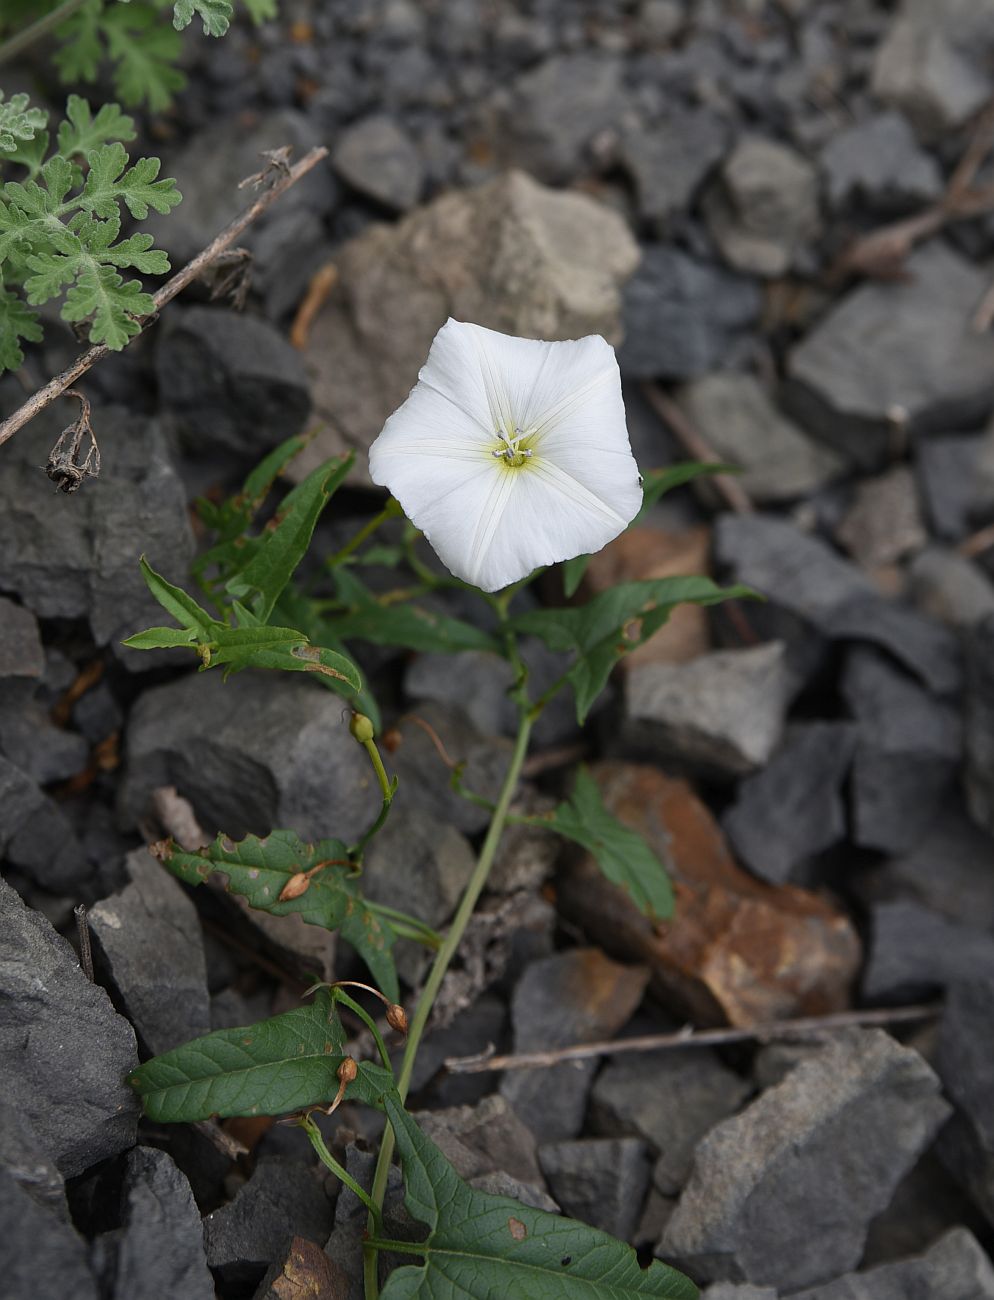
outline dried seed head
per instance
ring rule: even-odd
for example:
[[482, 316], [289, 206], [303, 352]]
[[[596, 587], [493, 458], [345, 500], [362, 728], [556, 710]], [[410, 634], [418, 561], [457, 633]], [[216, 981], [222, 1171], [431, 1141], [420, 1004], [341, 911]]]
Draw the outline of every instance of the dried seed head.
[[358, 1069], [356, 1061], [350, 1057], [345, 1057], [338, 1068], [337, 1075], [342, 1085], [346, 1085], [352, 1082], [357, 1077]]
[[375, 732], [371, 720], [363, 714], [357, 712], [352, 714], [349, 726], [350, 732], [354, 739], [361, 744], [365, 744], [373, 739]]
[[290, 901], [299, 897], [306, 892], [310, 884], [310, 880], [306, 872], [296, 872], [287, 882], [281, 891], [278, 898], [279, 902]]
[[402, 742], [402, 733], [397, 727], [391, 727], [384, 732], [381, 738], [382, 745], [388, 753], [393, 754], [398, 750]]
[[387, 1021], [391, 1028], [400, 1033], [406, 1035], [408, 1031], [408, 1019], [405, 1011], [403, 1007], [397, 1004], [391, 1004], [387, 1007], [386, 1016]]

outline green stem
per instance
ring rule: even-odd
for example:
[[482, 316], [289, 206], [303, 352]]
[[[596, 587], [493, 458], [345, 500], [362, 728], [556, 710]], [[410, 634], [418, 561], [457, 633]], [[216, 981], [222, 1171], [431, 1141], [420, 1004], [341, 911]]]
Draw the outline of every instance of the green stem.
[[442, 936], [423, 922], [399, 910], [366, 898], [365, 903], [367, 909], [385, 918], [397, 932], [415, 940], [437, 951], [442, 942]]
[[364, 1240], [364, 1245], [373, 1251], [385, 1250], [398, 1253], [424, 1256], [427, 1252], [424, 1244], [393, 1239], [377, 1238], [367, 1236]]
[[398, 502], [391, 497], [382, 511], [367, 522], [346, 545], [325, 560], [325, 567], [332, 569], [340, 564], [357, 550], [384, 522], [401, 514], [401, 508]]
[[45, 15], [12, 36], [0, 46], [0, 64], [8, 62], [59, 26], [83, 6], [86, 0], [63, 0], [62, 4], [49, 14]]
[[332, 990], [332, 996], [334, 1000], [348, 1007], [366, 1026], [373, 1036], [384, 1067], [392, 1073], [392, 1064], [382, 1036], [374, 1020], [362, 1006], [342, 989], [335, 986]]
[[367, 1206], [372, 1220], [378, 1233], [382, 1232], [383, 1228], [380, 1208], [363, 1188], [331, 1154], [328, 1150], [318, 1127], [309, 1114], [303, 1117], [299, 1122], [307, 1135], [317, 1155], [324, 1165]]
[[380, 786], [382, 801], [381, 809], [376, 819], [349, 851], [348, 856], [360, 864], [365, 846], [381, 829], [389, 814], [396, 787], [387, 774], [375, 741], [371, 739], [363, 742], [364, 747], [369, 757]]
[[[411, 1023], [397, 1084], [401, 1100], [406, 1099], [418, 1050], [436, 997], [487, 880], [501, 837], [527, 752], [532, 724], [531, 713], [523, 709], [511, 761], [478, 860], [446, 937], [434, 960]], [[382, 1206], [395, 1142], [392, 1128], [388, 1126], [384, 1133], [372, 1186], [372, 1198], [378, 1209]], [[371, 1248], [365, 1252], [364, 1277], [366, 1300], [377, 1300], [379, 1293], [375, 1250]]]

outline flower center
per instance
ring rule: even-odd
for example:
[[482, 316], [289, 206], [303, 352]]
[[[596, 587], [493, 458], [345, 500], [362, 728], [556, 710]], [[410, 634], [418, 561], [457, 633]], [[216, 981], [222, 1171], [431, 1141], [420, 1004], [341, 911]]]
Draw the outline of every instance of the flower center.
[[528, 436], [526, 432], [515, 426], [512, 434], [503, 429], [497, 429], [496, 434], [502, 445], [491, 452], [494, 458], [504, 460], [509, 467], [519, 467], [533, 454], [531, 449], [521, 446], [522, 441]]

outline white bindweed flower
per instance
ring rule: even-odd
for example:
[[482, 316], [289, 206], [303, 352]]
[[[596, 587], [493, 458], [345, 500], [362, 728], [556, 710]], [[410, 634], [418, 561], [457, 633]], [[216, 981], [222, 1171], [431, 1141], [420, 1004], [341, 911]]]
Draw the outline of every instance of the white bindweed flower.
[[406, 401], [389, 419], [370, 450], [369, 465], [373, 482], [388, 487], [453, 575], [486, 591], [496, 591], [526, 576], [537, 567], [599, 550], [626, 527], [642, 505], [641, 479], [629, 445], [618, 367], [613, 350], [599, 335], [560, 343], [516, 338], [451, 318], [436, 335], [417, 384]]

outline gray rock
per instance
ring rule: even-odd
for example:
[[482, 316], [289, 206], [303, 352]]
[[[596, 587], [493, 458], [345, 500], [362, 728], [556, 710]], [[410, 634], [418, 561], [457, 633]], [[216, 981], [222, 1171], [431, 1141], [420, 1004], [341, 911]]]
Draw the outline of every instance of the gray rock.
[[965, 1228], [955, 1228], [936, 1241], [923, 1255], [882, 1265], [860, 1273], [850, 1273], [827, 1284], [792, 1294], [791, 1300], [911, 1300], [982, 1300], [994, 1296], [994, 1270], [988, 1257], [973, 1235]]
[[[297, 161], [312, 147], [322, 142], [313, 125], [302, 115], [284, 108], [260, 115], [256, 123], [248, 128], [240, 115], [213, 122], [209, 134], [194, 134], [183, 148], [165, 156], [162, 175], [175, 176], [184, 201], [164, 218], [152, 214], [144, 226], [155, 234], [156, 246], [165, 248], [177, 266], [191, 259], [252, 201], [253, 191], [237, 188], [242, 180], [263, 170], [267, 164], [262, 152], [291, 145], [294, 151], [292, 161]], [[258, 253], [257, 242], [270, 224], [283, 220], [289, 213], [304, 210], [324, 217], [334, 207], [337, 185], [327, 164], [320, 164], [281, 197], [279, 203], [254, 224], [238, 241]]]
[[896, 1185], [949, 1115], [935, 1075], [916, 1052], [902, 1047], [880, 1030], [842, 1033], [736, 1117], [717, 1125], [698, 1147], [694, 1171], [660, 1243], [659, 1253], [706, 1280], [746, 1281], [790, 1291], [831, 1278], [859, 1263], [869, 1219], [885, 1207]]
[[468, 1180], [500, 1170], [523, 1183], [543, 1187], [543, 1178], [536, 1152], [536, 1138], [500, 1094], [491, 1094], [475, 1106], [461, 1106], [435, 1111], [418, 1112], [417, 1119], [420, 1127], [443, 1153], [461, 1177]]
[[525, 1183], [502, 1171], [498, 1170], [487, 1174], [478, 1175], [468, 1181], [473, 1188], [489, 1195], [509, 1197], [529, 1207], [553, 1213], [559, 1213], [561, 1207], [548, 1193], [530, 1183]]
[[7, 1062], [4, 1072], [4, 1096], [27, 1117], [43, 1147], [65, 1177], [71, 1177], [127, 1148], [134, 1142], [139, 1106], [124, 1077], [139, 1064], [131, 1025], [114, 1011], [106, 992], [86, 979], [70, 947], [41, 915], [26, 908], [12, 888], [0, 880], [0, 925], [5, 937], [0, 959], [0, 1058]]
[[994, 662], [991, 657], [991, 649], [994, 644], [994, 615], [988, 615], [974, 625], [967, 639], [967, 691], [965, 703], [965, 736], [966, 758], [965, 781], [969, 811], [974, 820], [989, 831], [994, 832]]
[[[368, 1211], [365, 1205], [351, 1189], [343, 1186], [336, 1202], [334, 1228], [325, 1246], [326, 1253], [343, 1271], [347, 1280], [346, 1300], [364, 1300], [362, 1242], [367, 1230]], [[404, 1190], [400, 1167], [394, 1163], [389, 1171], [383, 1206], [384, 1224], [392, 1239], [406, 1239], [412, 1237], [410, 1217], [403, 1206]], [[347, 1172], [367, 1191], [371, 1188], [376, 1157], [373, 1153], [362, 1150], [353, 1142], [347, 1145], [344, 1162]], [[410, 1263], [409, 1256], [402, 1259], [389, 1254], [385, 1260], [397, 1263]], [[381, 1282], [388, 1266], [381, 1255]]]
[[377, 814], [380, 800], [373, 773], [342, 719], [342, 700], [316, 683], [291, 675], [245, 671], [224, 682], [219, 671], [193, 674], [144, 692], [132, 710], [127, 733], [126, 768], [119, 795], [122, 814], [132, 826], [152, 814], [151, 794], [162, 786], [173, 786], [192, 803], [201, 826], [211, 835], [220, 830], [236, 838], [247, 832], [265, 834], [273, 828], [292, 828], [307, 841], [330, 835], [351, 842]]
[[678, 393], [678, 400], [718, 460], [738, 466], [743, 471], [738, 479], [746, 493], [758, 503], [793, 499], [818, 490], [843, 471], [842, 461], [833, 453], [810, 438], [778, 411], [761, 384], [751, 375], [720, 371], [689, 384]]
[[962, 436], [948, 436], [920, 439], [915, 450], [915, 465], [919, 486], [933, 535], [944, 540], [957, 540], [964, 536], [973, 523], [975, 507], [978, 502], [978, 465], [987, 440], [983, 434]]
[[749, 648], [708, 653], [682, 664], [643, 664], [632, 669], [625, 678], [625, 720], [620, 741], [626, 751], [650, 752], [657, 757], [726, 777], [749, 773], [767, 762], [780, 740], [792, 685], [782, 642], [772, 642]]
[[[451, 1056], [483, 1052], [505, 1039], [508, 1016], [505, 1002], [494, 993], [484, 992], [469, 1006], [455, 1015], [451, 1022], [430, 1032], [418, 1054], [412, 1077], [411, 1092], [417, 1095], [430, 1085], [430, 1104], [445, 1107], [472, 1105], [489, 1095], [492, 1082], [485, 1077], [451, 1073], [444, 1069], [444, 1061]], [[400, 1050], [394, 1067], [399, 1068]]]
[[18, 677], [39, 678], [44, 670], [44, 656], [37, 621], [31, 611], [5, 597], [0, 596], [0, 677]]
[[830, 640], [865, 640], [888, 651], [935, 692], [952, 694], [963, 682], [959, 641], [950, 631], [879, 595], [865, 576], [818, 538], [808, 536], [784, 521], [767, 516], [722, 515], [716, 523], [714, 546], [716, 559], [733, 577], [767, 596], [772, 606], [807, 624]]
[[[619, 966], [594, 948], [557, 953], [530, 964], [516, 984], [512, 998], [511, 1009], [515, 1052], [546, 1049], [613, 1036], [631, 1016], [642, 997], [649, 973], [644, 968]], [[582, 1124], [588, 1092], [596, 1067], [595, 1061], [560, 1063], [542, 1071], [509, 1071], [503, 1078], [500, 1091], [518, 1116], [542, 1139], [551, 1141], [576, 1137]]]
[[625, 340], [617, 355], [623, 375], [632, 379], [686, 380], [708, 373], [725, 363], [736, 345], [758, 321], [761, 294], [753, 281], [692, 257], [674, 247], [652, 243], [644, 248], [641, 264], [625, 290], [622, 311]]
[[414, 207], [420, 198], [424, 183], [423, 163], [411, 138], [391, 116], [378, 114], [349, 125], [339, 136], [332, 155], [332, 163], [341, 178], [356, 190], [397, 211], [406, 211]]
[[143, 671], [163, 661], [161, 654], [132, 652], [119, 646], [122, 638], [162, 620], [162, 609], [148, 592], [137, 562], [144, 552], [156, 570], [172, 581], [183, 582], [194, 550], [183, 487], [174, 469], [158, 426], [118, 407], [94, 408], [93, 421], [102, 452], [102, 474], [74, 496], [54, 495], [51, 484], [39, 467], [45, 464], [58, 425], [44, 416], [25, 429], [7, 450], [0, 488], [0, 589], [16, 593], [39, 618], [87, 618], [96, 644], [109, 645], [130, 671]]
[[651, 1158], [647, 1144], [637, 1137], [593, 1138], [545, 1144], [539, 1147], [539, 1160], [553, 1195], [565, 1214], [607, 1232], [623, 1241], [631, 1238], [638, 1224], [651, 1179]]
[[938, 198], [943, 189], [943, 176], [936, 160], [919, 146], [907, 121], [898, 111], [884, 111], [832, 135], [819, 157], [828, 199], [836, 209], [858, 200], [881, 211], [902, 210], [925, 204]]
[[904, 0], [884, 41], [877, 50], [872, 72], [872, 89], [877, 98], [901, 108], [921, 132], [932, 135], [961, 125], [983, 105], [990, 93], [989, 60], [994, 44], [994, 9], [988, 0], [943, 0], [942, 4], [927, 0]]
[[816, 722], [800, 724], [788, 731], [785, 742], [763, 770], [745, 779], [738, 787], [735, 802], [722, 818], [722, 826], [738, 858], [755, 874], [777, 885], [787, 882], [801, 863], [846, 838], [847, 816], [841, 789], [851, 764], [857, 741], [857, 727], [844, 723]]
[[57, 1300], [98, 1300], [100, 1293], [89, 1265], [87, 1244], [68, 1222], [34, 1200], [8, 1169], [0, 1167], [0, 1232], [3, 1242], [3, 1293], [12, 1300]]
[[869, 1004], [915, 998], [958, 981], [994, 975], [994, 938], [989, 931], [952, 921], [909, 899], [873, 905], [869, 916], [870, 941], [861, 984], [863, 996]]
[[802, 422], [863, 468], [872, 468], [886, 461], [895, 421], [915, 433], [969, 427], [985, 417], [994, 399], [994, 338], [973, 331], [970, 320], [982, 290], [973, 267], [944, 244], [935, 241], [917, 250], [907, 261], [905, 280], [865, 283], [847, 293], [788, 355], [788, 373], [795, 382], [790, 399]]
[[760, 1287], [755, 1287], [749, 1284], [740, 1284], [725, 1282], [719, 1282], [701, 1292], [702, 1300], [778, 1300], [777, 1293], [774, 1288]]
[[[619, 338], [619, 287], [637, 265], [638, 250], [621, 215], [585, 196], [548, 190], [520, 172], [509, 172], [472, 191], [447, 193], [392, 226], [374, 225], [337, 250], [337, 286], [313, 325], [305, 357], [311, 377], [316, 419], [327, 425], [294, 463], [299, 475], [332, 455], [353, 447], [365, 453], [388, 417], [408, 396], [436, 333], [449, 315], [517, 336], [559, 339], [598, 333], [615, 342]], [[354, 471], [355, 481], [368, 485], [364, 453]]]
[[928, 829], [908, 851], [860, 874], [856, 883], [863, 896], [873, 901], [910, 900], [951, 921], [985, 930], [994, 930], [994, 874], [991, 870], [994, 839], [969, 819], [957, 799], [944, 804]]
[[725, 259], [735, 268], [746, 273], [773, 278], [784, 274], [819, 231], [818, 176], [815, 167], [793, 150], [775, 141], [756, 136], [742, 137], [722, 167], [717, 181], [705, 196], [703, 206], [710, 229]]
[[186, 1300], [214, 1300], [214, 1282], [207, 1264], [201, 1220], [188, 1180], [165, 1151], [139, 1145], [126, 1157], [122, 1195], [122, 1227], [96, 1239], [94, 1256], [107, 1295], [115, 1300], [132, 1300], [140, 1295], [145, 1300], [169, 1300], [181, 1296]]
[[867, 646], [849, 650], [841, 686], [842, 695], [859, 726], [859, 738], [853, 763], [852, 788], [854, 841], [861, 846], [897, 853], [912, 849], [934, 819], [946, 792], [953, 786], [961, 763], [963, 740], [959, 710], [930, 696], [885, 657]]
[[661, 120], [655, 120], [649, 125], [627, 125], [620, 135], [619, 154], [621, 164], [634, 180], [637, 192], [639, 216], [644, 220], [663, 225], [672, 217], [686, 210], [709, 173], [725, 154], [729, 135], [727, 123], [708, 107], [686, 111], [674, 111]]
[[206, 1033], [211, 1029], [205, 957], [197, 911], [181, 884], [143, 848], [129, 854], [125, 864], [131, 882], [120, 892], [89, 909], [89, 926], [120, 1006], [124, 1007], [148, 1055], [158, 1055]]
[[219, 1279], [227, 1285], [255, 1286], [271, 1264], [283, 1260], [294, 1235], [325, 1244], [332, 1227], [332, 1206], [314, 1169], [287, 1158], [267, 1157], [260, 1159], [250, 1179], [239, 1190], [231, 1202], [207, 1215], [203, 1220], [204, 1243], [208, 1263]]
[[621, 103], [621, 63], [615, 58], [594, 53], [579, 52], [552, 56], [517, 77], [507, 88], [506, 105], [497, 114], [495, 147], [502, 164], [521, 167], [545, 183], [560, 184], [573, 179], [584, 167], [586, 149], [594, 135], [617, 119]]
[[36, 692], [35, 684], [27, 680], [8, 679], [0, 681], [0, 753], [41, 785], [66, 780], [86, 767], [89, 757], [89, 746], [84, 736], [55, 725], [52, 721], [50, 712]]
[[90, 874], [90, 868], [70, 823], [61, 807], [41, 791], [33, 780], [12, 763], [0, 755], [0, 857], [21, 870], [38, 885], [54, 893], [74, 888]]
[[649, 1143], [657, 1158], [653, 1174], [654, 1185], [666, 1196], [676, 1196], [689, 1176], [697, 1144], [715, 1124], [733, 1114], [751, 1091], [749, 1083], [723, 1065], [717, 1055], [707, 1049], [648, 1055], [626, 1054], [611, 1059], [597, 1077], [590, 1097], [589, 1126], [596, 1133], [612, 1136], [637, 1135]]
[[956, 982], [948, 989], [939, 1028], [935, 1067], [958, 1112], [954, 1122], [940, 1139], [939, 1153], [955, 1178], [961, 1182], [987, 1217], [994, 1222], [994, 1058], [990, 1012], [990, 1000], [994, 987], [994, 971]]
[[0, 1100], [0, 1167], [40, 1206], [68, 1222], [69, 1216], [63, 1177], [29, 1121], [8, 1102]]
[[925, 545], [927, 538], [921, 517], [914, 476], [908, 466], [898, 465], [881, 475], [863, 480], [857, 485], [854, 501], [835, 531], [837, 540], [863, 568], [872, 570], [896, 563], [910, 552], [918, 551]]
[[258, 457], [303, 428], [310, 411], [308, 381], [301, 355], [271, 325], [260, 319], [217, 308], [193, 307], [171, 314], [166, 328], [157, 342], [156, 367], [163, 404], [177, 416], [182, 433], [192, 443], [221, 447], [248, 457]]

